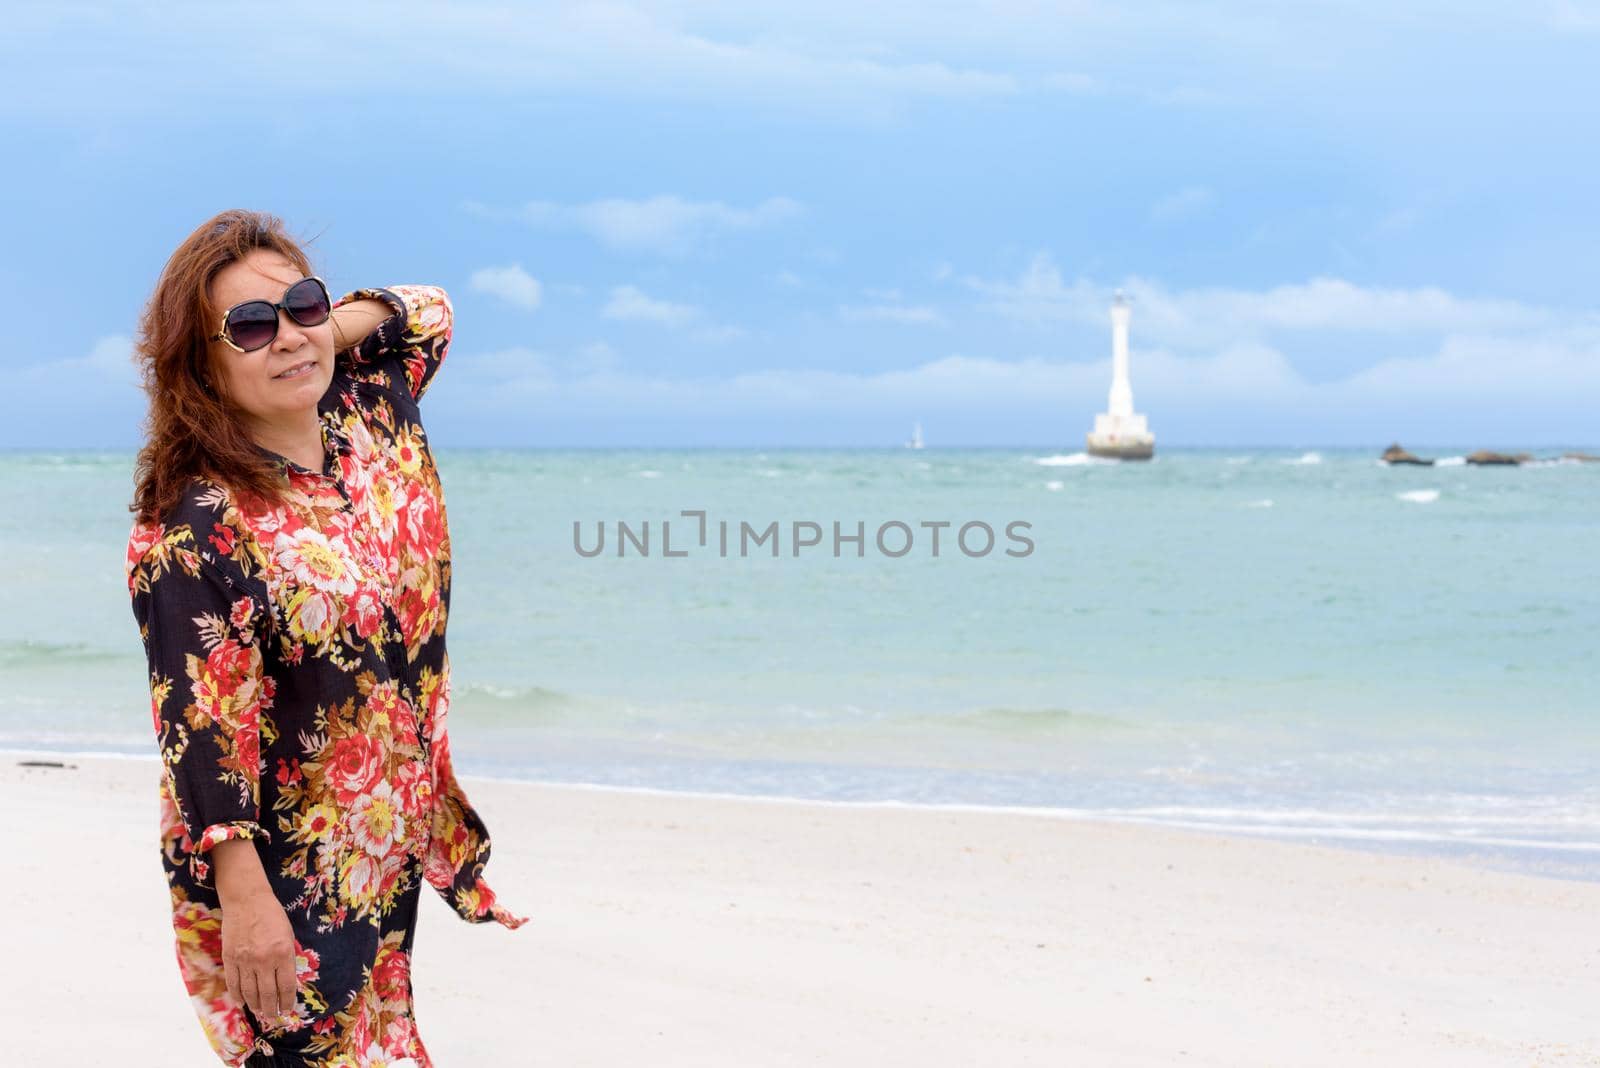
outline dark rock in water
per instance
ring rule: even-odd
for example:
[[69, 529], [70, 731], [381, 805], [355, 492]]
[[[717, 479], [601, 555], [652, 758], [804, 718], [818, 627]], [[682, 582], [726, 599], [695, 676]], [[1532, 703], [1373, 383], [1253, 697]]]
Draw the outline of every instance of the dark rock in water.
[[1515, 465], [1527, 462], [1533, 459], [1532, 455], [1527, 453], [1508, 454], [1495, 452], [1487, 450], [1477, 450], [1465, 458], [1467, 464], [1480, 465]]
[[1086, 448], [1088, 455], [1095, 457], [1134, 461], [1143, 461], [1152, 459], [1154, 454], [1153, 444], [1145, 442], [1133, 442], [1125, 444], [1112, 445], [1089, 443]]
[[1423, 459], [1411, 454], [1396, 442], [1385, 450], [1381, 458], [1387, 464], [1431, 465], [1435, 462], [1431, 459]]
[[1581, 452], [1569, 452], [1563, 454], [1561, 458], [1565, 460], [1570, 460], [1582, 462], [1600, 462], [1600, 455]]

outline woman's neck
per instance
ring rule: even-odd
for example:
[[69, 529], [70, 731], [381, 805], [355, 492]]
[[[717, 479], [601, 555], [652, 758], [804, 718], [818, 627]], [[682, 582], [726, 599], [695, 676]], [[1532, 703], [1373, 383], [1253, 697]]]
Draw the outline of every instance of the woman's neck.
[[254, 420], [251, 425], [251, 437], [261, 446], [311, 470], [321, 472], [325, 465], [325, 451], [321, 432], [320, 415], [317, 409], [313, 408], [269, 422]]

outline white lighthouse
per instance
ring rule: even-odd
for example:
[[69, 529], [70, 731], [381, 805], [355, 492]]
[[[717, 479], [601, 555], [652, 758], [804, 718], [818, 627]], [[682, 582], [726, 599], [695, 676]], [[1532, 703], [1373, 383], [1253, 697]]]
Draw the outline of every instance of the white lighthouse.
[[1096, 414], [1094, 428], [1087, 436], [1087, 450], [1089, 455], [1134, 460], [1149, 460], [1154, 454], [1154, 438], [1148, 428], [1145, 416], [1135, 413], [1129, 376], [1129, 329], [1132, 308], [1119, 290], [1111, 307], [1113, 334], [1113, 376], [1106, 413]]

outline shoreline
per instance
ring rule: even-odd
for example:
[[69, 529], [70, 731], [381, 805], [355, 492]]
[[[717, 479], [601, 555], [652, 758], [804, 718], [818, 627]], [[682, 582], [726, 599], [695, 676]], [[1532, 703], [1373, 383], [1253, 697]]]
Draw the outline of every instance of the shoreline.
[[[1339, 850], [1365, 855], [1399, 856], [1446, 860], [1481, 870], [1600, 885], [1600, 869], [1542, 870], [1531, 862], [1541, 854], [1566, 855], [1600, 854], [1600, 843], [1545, 841], [1514, 838], [1453, 838], [1448, 835], [1399, 830], [1387, 832], [1334, 826], [1312, 832], [1288, 826], [1246, 825], [1189, 819], [1159, 818], [1064, 806], [1014, 805], [884, 799], [859, 800], [685, 789], [460, 772], [460, 781], [635, 794], [646, 796], [856, 809], [919, 810], [1045, 818], [1080, 823], [1138, 827]], [[16, 757], [156, 762], [156, 755], [107, 750], [26, 749], [0, 745], [0, 760]], [[1238, 810], [1241, 816], [1251, 817], [1249, 810]]]
[[[1115, 815], [1095, 810], [1064, 807], [891, 800], [847, 800], [772, 794], [753, 794], [555, 780], [457, 772], [462, 784], [482, 783], [637, 795], [651, 797], [864, 810], [909, 810], [1040, 818], [1080, 824], [1153, 829], [1232, 839], [1336, 850], [1364, 856], [1395, 856], [1455, 863], [1475, 870], [1600, 886], [1600, 874], [1593, 870], [1539, 870], [1529, 860], [1541, 852], [1557, 854], [1600, 854], [1600, 844], [1552, 842], [1494, 838], [1461, 839], [1401, 830], [1385, 833], [1335, 827], [1312, 834], [1284, 827], [1247, 828], [1232, 824]], [[0, 762], [17, 757], [157, 762], [156, 754], [82, 750], [0, 748]]]
[[[442, 902], [423, 905], [416, 950], [417, 1024], [439, 1068], [478, 1064], [743, 1064], [1118, 1065], [1578, 1064], [1600, 1060], [1594, 946], [1600, 945], [1600, 885], [1470, 868], [1445, 859], [1405, 857], [1148, 826], [894, 804], [760, 803], [596, 786], [518, 783], [461, 777], [495, 841], [486, 876], [503, 903], [531, 920], [517, 931], [460, 923]], [[4, 937], [23, 957], [0, 984], [20, 1020], [11, 1045], [20, 1064], [94, 1064], [113, 1046], [129, 1068], [213, 1063], [173, 965], [166, 892], [157, 854], [154, 758], [61, 755], [76, 768], [0, 766], [0, 796], [15, 815], [7, 829], [18, 882], [50, 897], [50, 906], [9, 909]], [[96, 877], [72, 878], [92, 856]]]

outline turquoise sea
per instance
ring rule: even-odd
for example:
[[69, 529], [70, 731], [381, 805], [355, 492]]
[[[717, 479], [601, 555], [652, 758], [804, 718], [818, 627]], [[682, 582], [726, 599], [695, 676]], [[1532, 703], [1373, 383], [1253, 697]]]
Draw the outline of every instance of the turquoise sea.
[[[1358, 450], [1165, 450], [1151, 464], [1096, 463], [1070, 449], [439, 451], [456, 562], [449, 641], [455, 681], [452, 741], [463, 773], [723, 793], [1058, 809], [1085, 816], [1256, 834], [1355, 848], [1454, 855], [1489, 867], [1600, 881], [1600, 464], [1383, 467], [1377, 448]], [[152, 755], [143, 659], [120, 570], [129, 522], [132, 453], [0, 453], [0, 607], [0, 747]], [[962, 553], [955, 536], [966, 523], [987, 523], [997, 538], [987, 555]], [[639, 536], [648, 522], [650, 552], [617, 554], [617, 524]], [[794, 523], [810, 521], [823, 540], [794, 554]], [[740, 554], [739, 524], [777, 535]], [[587, 557], [574, 549], [575, 522], [587, 549], [605, 524], [606, 551]], [[865, 538], [833, 554], [833, 524]], [[926, 523], [946, 522], [935, 557]], [[982, 549], [982, 528], [970, 527], [967, 547]], [[663, 520], [675, 555], [662, 555]]]

